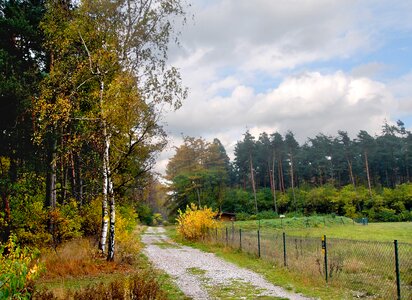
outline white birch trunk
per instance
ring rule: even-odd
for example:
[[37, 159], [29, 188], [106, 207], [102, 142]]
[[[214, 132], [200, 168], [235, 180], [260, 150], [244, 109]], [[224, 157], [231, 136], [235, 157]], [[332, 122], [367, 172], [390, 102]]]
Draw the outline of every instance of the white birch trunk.
[[[104, 119], [102, 121], [102, 132], [104, 140], [103, 160], [102, 173], [103, 177], [102, 188], [102, 210], [101, 229], [101, 233], [99, 245], [99, 248], [104, 254], [106, 250], [106, 244], [108, 228], [108, 223], [109, 219], [107, 205], [108, 207], [108, 195], [110, 174], [109, 169], [109, 156], [110, 140], [108, 136], [107, 129], [107, 125]], [[100, 102], [102, 117], [103, 118], [103, 99], [104, 83], [102, 80], [100, 83]]]
[[109, 219], [108, 212], [108, 205], [109, 183], [109, 175], [110, 177], [109, 168], [109, 152], [110, 142], [107, 136], [107, 131], [105, 122], [103, 122], [103, 134], [105, 138], [103, 157], [103, 168], [102, 201], [102, 213], [101, 234], [99, 248], [105, 254]]
[[108, 185], [109, 191], [108, 189], [109, 194], [110, 212], [110, 226], [109, 237], [108, 254], [107, 259], [108, 261], [112, 261], [114, 260], [115, 248], [115, 201], [113, 189], [113, 183], [111, 179], [111, 176], [109, 175], [108, 181]]

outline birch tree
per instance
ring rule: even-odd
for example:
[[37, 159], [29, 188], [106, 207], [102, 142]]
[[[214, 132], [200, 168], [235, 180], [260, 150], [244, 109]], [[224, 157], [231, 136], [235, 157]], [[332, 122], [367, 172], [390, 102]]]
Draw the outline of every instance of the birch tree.
[[[52, 71], [43, 85], [42, 94], [37, 101], [37, 116], [42, 128], [51, 128], [43, 132], [64, 131], [71, 122], [81, 122], [92, 133], [88, 137], [95, 140], [101, 156], [102, 224], [99, 248], [105, 253], [108, 235], [109, 245], [106, 258], [113, 261], [115, 249], [115, 196], [137, 182], [137, 178], [148, 172], [154, 164], [154, 155], [165, 146], [165, 134], [158, 122], [161, 104], [166, 103], [177, 109], [186, 92], [180, 83], [180, 76], [176, 69], [166, 70], [167, 49], [172, 30], [170, 16], [183, 12], [179, 1], [102, 1], [82, 1], [78, 7], [73, 7], [69, 2], [49, 1], [48, 15], [45, 19], [43, 27], [51, 54]], [[80, 139], [79, 143], [88, 142]]]

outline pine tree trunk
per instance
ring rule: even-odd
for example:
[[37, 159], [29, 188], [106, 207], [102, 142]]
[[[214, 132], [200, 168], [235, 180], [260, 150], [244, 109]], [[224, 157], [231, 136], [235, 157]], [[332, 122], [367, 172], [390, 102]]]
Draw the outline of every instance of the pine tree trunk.
[[3, 232], [2, 233], [2, 242], [5, 243], [7, 242], [10, 236], [11, 215], [10, 204], [8, 196], [7, 191], [6, 191], [2, 193], [2, 197], [5, 215], [5, 219], [6, 225]]
[[49, 210], [48, 223], [48, 230], [52, 237], [54, 247], [58, 246], [55, 237], [55, 232], [53, 216], [53, 212], [56, 207], [57, 194], [56, 190], [57, 174], [57, 164], [56, 160], [57, 142], [53, 132], [49, 135], [48, 160], [48, 165], [46, 181], [46, 206]]
[[274, 188], [273, 185], [272, 170], [270, 167], [270, 163], [268, 160], [268, 168], [269, 178], [270, 188], [272, 192]]
[[282, 161], [280, 158], [278, 161], [278, 170], [279, 184], [279, 188], [281, 192], [285, 192], [284, 179], [283, 174], [283, 170]]
[[56, 176], [57, 171], [56, 162], [57, 140], [53, 137], [49, 137], [48, 158], [48, 168], [47, 172], [46, 191], [46, 207], [53, 209], [56, 207], [56, 186], [57, 174]]
[[275, 164], [275, 156], [273, 155], [272, 163], [271, 176], [271, 185], [273, 189], [273, 190], [274, 208], [276, 213], [278, 213], [277, 203], [276, 194], [276, 189], [275, 174], [274, 170]]
[[297, 212], [297, 206], [295, 194], [294, 185], [294, 179], [293, 162], [293, 157], [291, 153], [290, 156], [290, 163], [291, 179], [291, 183], [293, 198], [295, 208], [295, 212]]
[[352, 165], [351, 161], [347, 158], [348, 167], [350, 179], [353, 186], [356, 191], [356, 186], [354, 177], [353, 172]]
[[368, 161], [367, 151], [365, 149], [364, 153], [365, 161], [365, 167], [367, 176], [368, 186], [369, 193], [371, 198], [372, 198], [372, 193], [371, 184], [369, 168]]
[[66, 163], [66, 162], [63, 158], [62, 162], [61, 171], [61, 203], [64, 205], [66, 201], [67, 195], [67, 187], [68, 169]]
[[253, 193], [254, 193], [255, 207], [256, 215], [258, 212], [258, 208], [257, 201], [256, 190], [254, 177], [253, 170], [253, 166], [252, 157], [250, 154], [250, 167], [251, 177]]
[[83, 190], [81, 174], [81, 170], [80, 159], [79, 154], [76, 154], [75, 157], [75, 168], [74, 172], [76, 180], [76, 185], [75, 192], [76, 190], [76, 195], [75, 197], [80, 207], [83, 205]]
[[198, 206], [200, 210], [201, 204], [200, 197], [200, 193], [198, 188], [196, 188], [196, 192], [198, 200]]

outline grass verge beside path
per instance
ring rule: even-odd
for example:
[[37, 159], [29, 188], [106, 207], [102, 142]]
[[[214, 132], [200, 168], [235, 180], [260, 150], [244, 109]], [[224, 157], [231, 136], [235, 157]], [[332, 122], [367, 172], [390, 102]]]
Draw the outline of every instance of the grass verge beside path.
[[183, 240], [178, 236], [174, 227], [167, 227], [166, 232], [168, 236], [177, 242], [189, 246], [208, 252], [214, 253], [218, 256], [238, 266], [249, 269], [261, 275], [267, 280], [275, 285], [280, 286], [289, 291], [304, 294], [302, 295], [323, 299], [352, 299], [352, 296], [349, 291], [334, 287], [330, 287], [325, 284], [321, 287], [317, 279], [307, 277], [301, 274], [293, 273], [282, 267], [276, 267], [271, 263], [251, 255], [218, 245], [213, 245], [196, 242], [190, 242]]
[[[35, 290], [41, 293], [36, 299], [40, 299], [44, 298], [46, 294], [40, 292], [45, 291], [51, 292], [58, 299], [74, 299], [74, 293], [78, 292], [87, 288], [91, 288], [98, 289], [100, 284], [108, 286], [116, 282], [124, 282], [138, 278], [142, 278], [142, 283], [146, 280], [153, 278], [158, 283], [158, 287], [163, 291], [167, 299], [176, 300], [187, 299], [174, 283], [171, 277], [164, 272], [154, 269], [147, 258], [141, 251], [140, 236], [142, 233], [142, 229], [133, 232], [130, 243], [137, 243], [138, 247], [130, 247], [130, 245], [123, 245], [123, 249], [119, 246], [115, 262], [106, 262], [104, 258], [99, 257], [96, 253], [95, 247], [85, 239], [81, 239], [72, 241], [58, 249], [57, 254], [48, 254], [43, 256], [43, 262], [48, 268], [41, 278], [35, 282]], [[89, 299], [98, 299], [98, 295], [94, 295], [95, 298]]]

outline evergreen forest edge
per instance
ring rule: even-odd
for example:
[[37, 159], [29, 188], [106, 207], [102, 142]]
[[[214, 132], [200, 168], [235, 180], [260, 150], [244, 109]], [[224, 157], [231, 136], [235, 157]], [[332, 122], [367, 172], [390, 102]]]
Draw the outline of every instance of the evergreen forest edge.
[[184, 142], [169, 161], [166, 172], [170, 184], [168, 204], [172, 211], [183, 210], [190, 203], [209, 206], [221, 212], [236, 213], [237, 220], [272, 218], [284, 214], [296, 216], [316, 214], [330, 214], [358, 218], [367, 217], [371, 221], [412, 221], [412, 186], [410, 182], [411, 161], [409, 154], [412, 149], [412, 133], [406, 130], [402, 121], [398, 121], [396, 125], [391, 125], [385, 121], [380, 135], [372, 136], [362, 129], [355, 138], [351, 139], [346, 131], [339, 131], [336, 136], [328, 136], [321, 133], [300, 145], [290, 130], [283, 136], [277, 132], [270, 134], [262, 132], [257, 139], [247, 131], [235, 146], [233, 162], [230, 160], [221, 142], [216, 138], [211, 143], [201, 138], [184, 137]]

